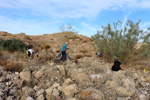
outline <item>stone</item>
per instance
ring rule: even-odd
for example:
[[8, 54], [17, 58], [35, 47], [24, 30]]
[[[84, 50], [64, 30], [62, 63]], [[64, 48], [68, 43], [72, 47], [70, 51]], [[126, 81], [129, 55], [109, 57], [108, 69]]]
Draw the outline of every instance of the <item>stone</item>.
[[1, 100], [3, 100], [1, 96], [0, 99]]
[[34, 77], [38, 79], [41, 78], [43, 75], [43, 71], [42, 70], [38, 70], [40, 71], [36, 72], [34, 76], [36, 76]]
[[64, 66], [62, 65], [60, 66], [56, 66], [59, 70], [63, 76], [66, 76], [66, 72]]
[[5, 77], [1, 77], [0, 80], [0, 82], [5, 82], [6, 80], [6, 78]]
[[121, 87], [118, 87], [116, 90], [116, 92], [119, 96], [124, 97], [128, 97], [134, 94], [132, 93], [134, 92], [129, 91], [125, 88]]
[[63, 84], [63, 87], [67, 86], [73, 83], [73, 81], [69, 78], [65, 80]]
[[148, 100], [148, 99], [145, 95], [141, 94], [139, 97], [139, 100]]
[[34, 100], [32, 97], [28, 96], [27, 99], [28, 100]]
[[38, 100], [45, 100], [44, 95], [42, 94], [38, 96], [37, 99]]
[[20, 77], [21, 79], [26, 81], [27, 82], [31, 82], [31, 75], [30, 71], [24, 71], [20, 73]]
[[113, 81], [107, 80], [104, 86], [105, 86], [106, 89], [112, 89], [113, 90], [118, 87], [118, 84]]
[[50, 66], [54, 66], [54, 63], [50, 63]]
[[7, 87], [8, 86], [12, 84], [12, 82], [6, 82]]
[[90, 95], [91, 94], [89, 90], [85, 90], [80, 93], [81, 96], [86, 97]]
[[59, 91], [57, 89], [53, 89], [52, 95], [56, 97], [59, 96]]
[[74, 98], [68, 98], [70, 99], [66, 99], [69, 100], [78, 100]]
[[31, 88], [27, 86], [25, 87], [23, 87], [22, 90], [25, 96], [34, 96], [35, 95], [35, 91]]
[[0, 96], [1, 98], [4, 94], [1, 90], [0, 92]]
[[84, 90], [80, 93], [81, 98], [85, 100], [104, 100], [104, 96], [102, 92], [94, 88], [88, 88]]
[[91, 95], [91, 99], [94, 100], [104, 100], [104, 99], [100, 97], [97, 93], [92, 93]]
[[147, 77], [146, 78], [146, 82], [148, 82], [149, 84], [150, 80], [150, 76], [149, 76]]
[[138, 79], [139, 77], [137, 73], [134, 73], [133, 76], [134, 79]]
[[6, 100], [14, 100], [12, 96], [9, 96], [9, 98], [8, 96]]
[[37, 91], [41, 90], [40, 89], [38, 86], [34, 86], [34, 90]]
[[127, 79], [122, 79], [123, 86], [127, 89], [130, 90], [132, 90], [132, 92], [135, 92], [136, 88], [135, 90], [135, 82], [133, 80], [129, 79], [125, 78]]
[[19, 72], [15, 72], [15, 75], [19, 75]]
[[46, 88], [46, 99], [49, 100], [50, 100], [53, 89], [52, 88], [48, 88], [47, 90]]
[[35, 94], [38, 96], [44, 93], [44, 89], [42, 89]]
[[54, 88], [58, 88], [56, 87], [60, 86], [60, 84], [56, 82], [51, 86], [52, 90]]
[[74, 72], [76, 73], [72, 73], [71, 76], [73, 80], [74, 80], [79, 84], [84, 84], [85, 85], [89, 83], [90, 81], [90, 77], [84, 72]]
[[72, 84], [72, 85], [67, 86], [62, 89], [62, 91], [66, 97], [67, 96], [70, 95], [72, 93], [77, 93], [78, 92], [77, 85], [76, 84]]

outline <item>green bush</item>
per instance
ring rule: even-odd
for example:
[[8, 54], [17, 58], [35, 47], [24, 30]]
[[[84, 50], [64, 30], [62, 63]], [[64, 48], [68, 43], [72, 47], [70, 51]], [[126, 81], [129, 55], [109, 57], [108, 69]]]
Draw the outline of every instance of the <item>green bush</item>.
[[1, 48], [5, 50], [7, 50], [11, 52], [18, 51], [22, 51], [22, 52], [26, 50], [27, 46], [25, 43], [20, 40], [16, 39], [10, 39], [6, 40], [0, 39], [0, 48]]
[[[150, 31], [149, 33], [150, 28], [146, 29], [148, 30], [146, 31], [141, 30], [139, 26], [140, 22], [140, 21], [135, 24], [132, 21], [128, 20], [128, 22], [123, 26], [121, 22], [119, 20], [117, 23], [113, 23], [113, 25], [108, 24], [108, 26], [104, 27], [102, 27], [102, 31], [98, 31], [94, 36], [92, 36], [93, 39], [100, 51], [101, 52], [103, 52], [105, 57], [107, 61], [112, 61], [118, 58], [124, 63], [126, 63], [136, 59], [141, 59], [144, 57], [149, 57], [150, 55]], [[140, 48], [137, 49], [136, 46], [139, 42], [141, 42], [143, 43]]]

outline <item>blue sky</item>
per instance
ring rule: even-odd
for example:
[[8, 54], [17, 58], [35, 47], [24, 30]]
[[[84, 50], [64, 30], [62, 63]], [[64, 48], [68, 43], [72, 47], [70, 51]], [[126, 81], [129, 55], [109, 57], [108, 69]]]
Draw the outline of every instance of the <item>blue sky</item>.
[[57, 32], [60, 32], [59, 28], [62, 24], [63, 25], [69, 24], [73, 26], [76, 31], [80, 34], [87, 35], [85, 36], [90, 36], [96, 34], [97, 30], [100, 30], [102, 25], [104, 26], [108, 24], [109, 23], [117, 22], [119, 20], [123, 22], [121, 23], [124, 23], [129, 19], [135, 22], [136, 22], [141, 19], [142, 20], [140, 25], [142, 29], [145, 29], [146, 27], [150, 27], [150, 0], [0, 0], [0, 31], [6, 31], [10, 33], [16, 34], [22, 32], [26, 33], [28, 35], [36, 35], [49, 34]]

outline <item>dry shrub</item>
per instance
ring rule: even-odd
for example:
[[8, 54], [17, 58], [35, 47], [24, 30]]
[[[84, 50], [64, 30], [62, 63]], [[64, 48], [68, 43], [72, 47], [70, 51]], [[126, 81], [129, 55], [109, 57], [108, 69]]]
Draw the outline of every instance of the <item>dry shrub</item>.
[[79, 61], [77, 60], [84, 57], [84, 55], [79, 55], [79, 54], [75, 56], [74, 61], [76, 63]]
[[3, 66], [7, 65], [7, 60], [0, 60], [0, 65]]
[[46, 50], [50, 48], [50, 47], [51, 46], [47, 45], [44, 44], [40, 46], [42, 50], [45, 49]]
[[84, 54], [84, 57], [92, 57], [92, 55], [86, 54]]
[[43, 56], [39, 58], [41, 60], [45, 62], [52, 60], [54, 57], [52, 56]]
[[34, 52], [37, 53], [38, 53], [39, 50], [38, 49], [34, 49]]
[[85, 50], [80, 50], [81, 53], [87, 53], [89, 51]]
[[87, 43], [88, 41], [87, 40], [83, 40], [83, 43]]
[[17, 72], [15, 71], [19, 72], [22, 71], [23, 67], [22, 68], [22, 64], [18, 63], [13, 63], [3, 66], [3, 69], [6, 71]]
[[74, 57], [74, 62], [77, 63], [78, 63], [78, 59], [80, 59], [84, 57], [93, 57], [91, 55], [87, 54], [79, 54]]

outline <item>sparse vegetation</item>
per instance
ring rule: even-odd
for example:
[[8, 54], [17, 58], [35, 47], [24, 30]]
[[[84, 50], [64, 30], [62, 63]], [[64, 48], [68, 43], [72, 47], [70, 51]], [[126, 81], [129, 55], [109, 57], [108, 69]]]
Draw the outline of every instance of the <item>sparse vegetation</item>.
[[10, 64], [5, 65], [4, 64], [3, 69], [7, 71], [16, 72], [16, 71], [19, 72], [23, 69], [22, 64], [18, 63], [12, 63]]
[[[118, 58], [124, 63], [126, 63], [135, 59], [141, 59], [144, 57], [149, 57], [150, 55], [150, 31], [149, 33], [150, 28], [146, 31], [141, 30], [139, 26], [140, 22], [140, 21], [135, 24], [132, 21], [128, 20], [124, 27], [120, 21], [116, 22], [118, 23], [113, 23], [113, 25], [112, 27], [109, 23], [107, 27], [101, 27], [103, 28], [102, 31], [99, 31], [93, 36], [92, 37], [100, 51], [104, 53], [107, 60], [108, 61], [112, 61], [117, 58]], [[136, 45], [139, 41], [143, 43], [139, 49], [135, 48]], [[138, 55], [137, 53], [138, 50]], [[140, 50], [141, 49], [143, 50]]]
[[51, 46], [47, 45], [44, 44], [40, 46], [42, 51], [44, 49], [47, 51], [50, 47]]
[[20, 40], [16, 39], [12, 39], [6, 40], [0, 39], [0, 48], [5, 49], [3, 50], [7, 50], [11, 52], [18, 51], [22, 51], [22, 52], [26, 50], [27, 45], [25, 43]]

